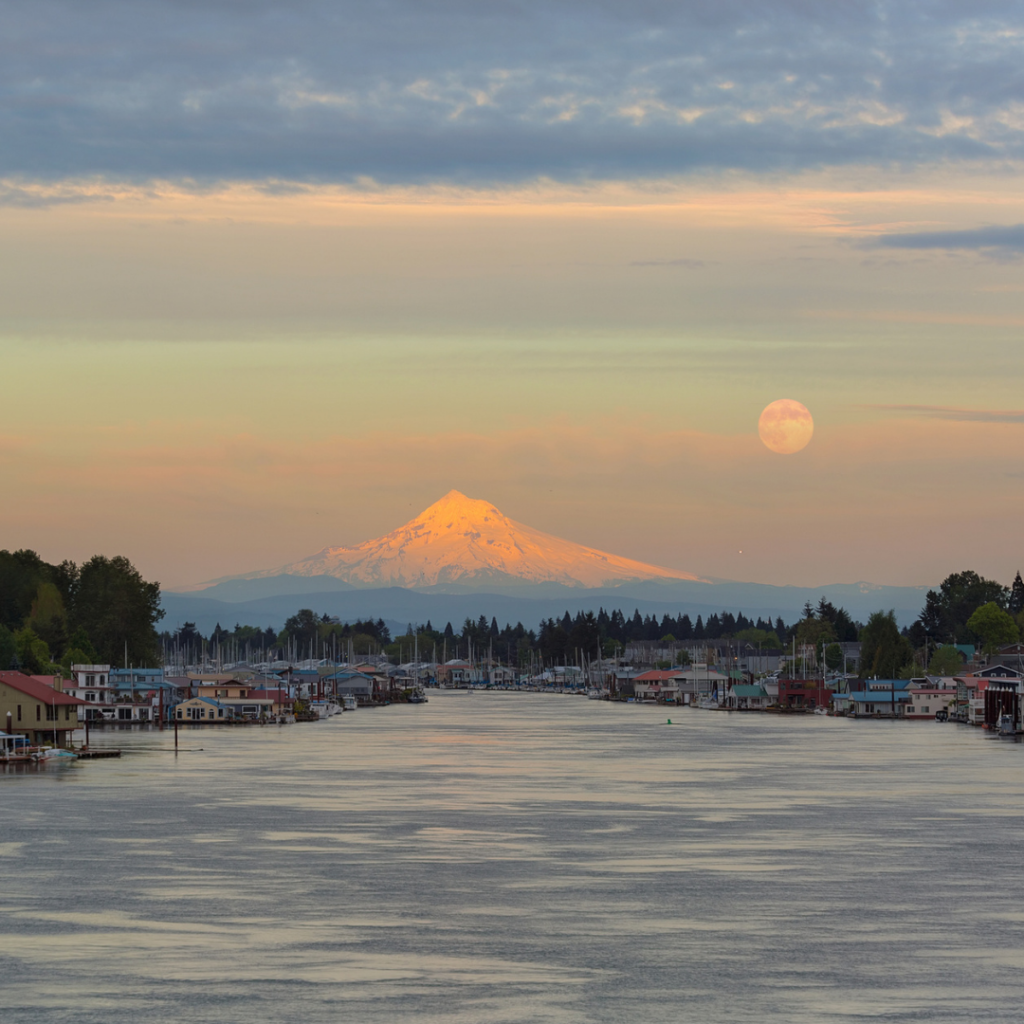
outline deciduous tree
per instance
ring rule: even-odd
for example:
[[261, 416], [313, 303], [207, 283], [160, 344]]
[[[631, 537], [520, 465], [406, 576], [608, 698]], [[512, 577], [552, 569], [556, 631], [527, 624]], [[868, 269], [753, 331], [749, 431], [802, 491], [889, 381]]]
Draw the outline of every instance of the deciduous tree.
[[991, 601], [1001, 608], [1006, 608], [1010, 595], [1009, 590], [997, 582], [985, 579], [972, 570], [952, 574], [943, 581], [938, 591], [928, 591], [920, 619], [927, 635], [934, 640], [952, 643], [969, 641], [967, 622], [976, 609]]
[[928, 665], [928, 674], [938, 676], [951, 677], [961, 672], [964, 665], [964, 658], [960, 651], [953, 645], [943, 645], [935, 651]]
[[991, 654], [1004, 645], [1016, 642], [1020, 639], [1020, 633], [1016, 623], [1011, 615], [1000, 607], [996, 602], [988, 602], [977, 609], [971, 616], [966, 624], [968, 629], [979, 638], [986, 654]]
[[121, 664], [125, 657], [132, 665], [155, 665], [159, 663], [160, 653], [156, 624], [164, 614], [160, 606], [159, 583], [146, 581], [128, 559], [122, 556], [111, 558], [95, 556], [83, 565], [79, 573], [73, 616], [74, 625], [84, 627], [102, 663]]

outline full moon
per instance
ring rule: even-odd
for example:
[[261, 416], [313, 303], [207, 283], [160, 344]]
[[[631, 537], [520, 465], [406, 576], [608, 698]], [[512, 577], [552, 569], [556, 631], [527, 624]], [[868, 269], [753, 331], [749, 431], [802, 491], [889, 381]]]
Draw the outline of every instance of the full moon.
[[762, 412], [758, 424], [758, 433], [763, 443], [772, 451], [783, 454], [790, 454], [802, 450], [812, 438], [814, 429], [813, 419], [807, 408], [800, 402], [790, 399], [780, 399], [769, 404]]

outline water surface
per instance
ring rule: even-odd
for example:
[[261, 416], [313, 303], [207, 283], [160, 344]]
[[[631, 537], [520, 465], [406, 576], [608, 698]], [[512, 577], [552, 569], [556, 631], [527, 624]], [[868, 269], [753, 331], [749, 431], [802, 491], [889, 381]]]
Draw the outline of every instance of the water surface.
[[679, 711], [620, 705], [556, 695], [432, 693], [429, 705], [357, 711], [325, 722], [279, 727], [182, 731], [176, 756], [171, 732], [105, 732], [93, 740], [124, 748], [124, 758], [0, 773], [0, 1016], [21, 1022], [459, 1022], [790, 1022], [1018, 1020], [1024, 949], [1024, 748], [961, 726]]

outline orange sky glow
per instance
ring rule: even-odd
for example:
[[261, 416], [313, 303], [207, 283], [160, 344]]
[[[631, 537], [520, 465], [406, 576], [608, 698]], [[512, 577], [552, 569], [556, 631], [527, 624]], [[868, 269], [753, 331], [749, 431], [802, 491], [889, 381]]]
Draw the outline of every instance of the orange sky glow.
[[[859, 174], [860, 190], [838, 173], [569, 186], [552, 182], [503, 189], [303, 187], [277, 195], [246, 181], [200, 191], [157, 182], [146, 187], [75, 181], [27, 186], [45, 205], [0, 208], [4, 342], [10, 387], [0, 422], [0, 465], [21, 499], [1, 512], [5, 547], [34, 547], [51, 559], [124, 551], [150, 575], [174, 586], [296, 560], [329, 545], [356, 543], [396, 527], [453, 487], [493, 502], [515, 519], [596, 548], [709, 576], [811, 585], [834, 581], [927, 583], [968, 564], [1003, 579], [1017, 568], [1012, 504], [1022, 480], [1019, 421], [979, 422], [899, 411], [905, 405], [1014, 410], [1024, 304], [1016, 262], [983, 254], [882, 249], [864, 242], [882, 233], [1010, 219], [1024, 196], [1002, 173], [929, 172], [897, 185], [879, 171]], [[781, 462], [757, 441], [760, 410], [779, 397], [795, 397], [812, 410], [815, 443]]]

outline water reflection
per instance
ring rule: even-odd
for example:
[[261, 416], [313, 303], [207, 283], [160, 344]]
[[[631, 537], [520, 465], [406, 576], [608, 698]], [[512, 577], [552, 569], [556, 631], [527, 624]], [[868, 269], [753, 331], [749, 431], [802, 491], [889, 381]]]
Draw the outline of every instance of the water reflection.
[[1, 1002], [18, 1021], [426, 1021], [432, 1022], [797, 1021], [1016, 1019], [1021, 961], [1021, 748], [954, 726], [682, 711], [669, 728], [661, 711], [549, 695], [439, 695], [423, 706], [364, 711], [309, 725], [182, 733], [176, 756], [171, 733], [96, 733], [92, 741], [131, 749], [124, 758], [10, 773], [0, 779], [0, 858], [5, 882], [0, 921]]

